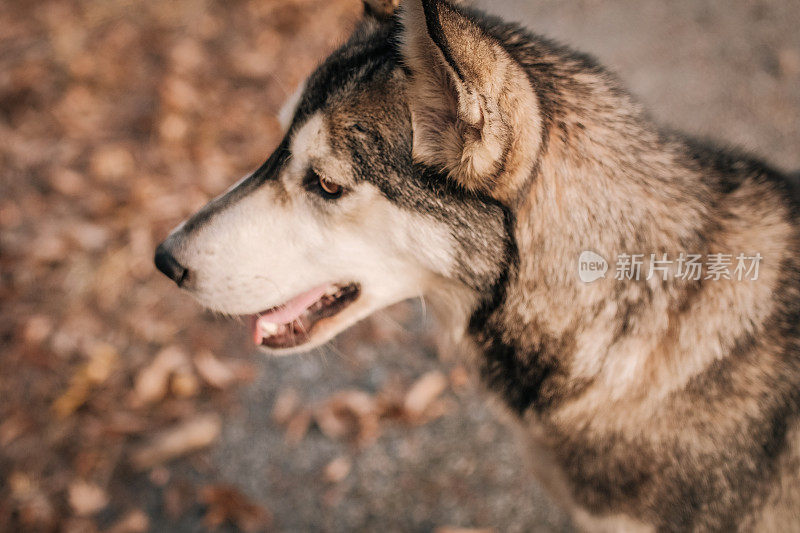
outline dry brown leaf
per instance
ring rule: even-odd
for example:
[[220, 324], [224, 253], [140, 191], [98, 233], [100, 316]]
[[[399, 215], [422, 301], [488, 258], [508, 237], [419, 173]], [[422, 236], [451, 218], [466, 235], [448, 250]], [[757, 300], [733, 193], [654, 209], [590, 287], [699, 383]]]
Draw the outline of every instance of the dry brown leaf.
[[376, 440], [380, 433], [379, 421], [380, 417], [379, 404], [372, 396], [362, 391], [348, 390], [336, 394], [320, 405], [314, 412], [315, 419], [323, 434], [332, 439], [353, 438], [360, 446], [367, 446]]
[[272, 521], [271, 514], [263, 507], [254, 503], [235, 487], [230, 485], [219, 484], [204, 486], [200, 492], [200, 500], [208, 506], [204, 520], [207, 527], [214, 529], [228, 522], [247, 532], [262, 531], [268, 527]]
[[136, 510], [131, 511], [110, 527], [107, 533], [146, 533], [150, 528], [150, 522], [148, 516], [141, 510]]
[[104, 429], [107, 434], [114, 435], [129, 435], [144, 432], [148, 427], [148, 423], [147, 419], [129, 412], [120, 410], [115, 410], [110, 413]]
[[83, 481], [75, 481], [68, 487], [68, 501], [75, 514], [79, 516], [90, 516], [95, 514], [100, 511], [108, 505], [108, 496], [105, 490], [94, 484]]
[[456, 410], [457, 406], [450, 400], [446, 398], [435, 400], [425, 411], [421, 417], [414, 422], [422, 424], [428, 423], [436, 419], [446, 415]]
[[87, 401], [93, 388], [101, 384], [107, 380], [117, 363], [119, 355], [114, 347], [106, 344], [95, 344], [88, 351], [89, 360], [74, 374], [66, 391], [56, 399], [53, 405], [53, 409], [59, 418], [64, 418], [70, 415]]
[[200, 385], [196, 376], [190, 367], [182, 367], [176, 371], [176, 372], [172, 378], [170, 388], [172, 392], [176, 397], [185, 398], [189, 398], [195, 396], [200, 391]]
[[188, 38], [184, 38], [172, 47], [170, 51], [170, 58], [176, 71], [183, 72], [191, 71], [196, 69], [206, 61], [206, 55], [200, 44], [195, 40]]
[[354, 394], [353, 390], [337, 394], [321, 404], [315, 411], [314, 415], [315, 419], [323, 434], [332, 439], [339, 439], [344, 437], [353, 435], [357, 432], [359, 421], [359, 416], [347, 405], [346, 396]]
[[218, 414], [204, 414], [182, 423], [156, 436], [148, 443], [134, 451], [131, 458], [133, 465], [140, 470], [145, 470], [178, 457], [206, 447], [213, 443], [219, 436], [221, 429], [221, 420]]
[[324, 435], [331, 439], [339, 439], [344, 437], [349, 434], [353, 434], [357, 428], [357, 419], [354, 417], [344, 412], [338, 412], [329, 404], [324, 404], [314, 411], [314, 418], [317, 424]]
[[161, 95], [164, 102], [171, 109], [182, 111], [190, 111], [203, 105], [204, 99], [198, 94], [196, 89], [191, 84], [180, 78], [172, 76], [165, 79], [161, 88]]
[[50, 529], [55, 516], [55, 509], [46, 495], [28, 474], [13, 471], [8, 478], [8, 484], [11, 491], [11, 496], [15, 503], [17, 511], [23, 524], [33, 529]]
[[157, 354], [152, 363], [140, 371], [136, 379], [134, 387], [134, 403], [138, 405], [145, 405], [157, 402], [165, 397], [168, 389], [170, 378], [174, 372], [188, 365], [188, 358], [182, 350], [175, 346], [169, 346]]
[[101, 146], [92, 154], [90, 163], [91, 169], [94, 175], [104, 181], [115, 181], [131, 175], [134, 169], [135, 161], [129, 150], [122, 146], [115, 146]]
[[163, 466], [155, 466], [149, 473], [148, 477], [151, 483], [156, 486], [161, 487], [166, 486], [169, 482], [171, 477], [171, 473], [169, 469]]
[[349, 410], [358, 416], [366, 416], [373, 415], [376, 410], [376, 403], [373, 397], [368, 393], [361, 391], [352, 390], [350, 391], [344, 391], [334, 396], [334, 401], [343, 407]]
[[298, 412], [288, 420], [286, 429], [285, 438], [287, 444], [293, 446], [301, 442], [307, 433], [310, 427], [312, 419], [312, 414], [309, 410], [303, 409]]
[[375, 413], [369, 416], [360, 417], [360, 426], [358, 434], [356, 438], [356, 444], [364, 449], [374, 444], [381, 435], [380, 419], [377, 413]]
[[31, 258], [35, 263], [59, 263], [69, 253], [69, 245], [60, 233], [52, 233], [46, 232], [37, 236], [31, 244], [32, 251]]
[[211, 352], [203, 351], [194, 357], [194, 364], [200, 376], [210, 385], [219, 389], [225, 389], [236, 381], [236, 376], [233, 370], [228, 365], [217, 358]]
[[48, 531], [53, 529], [55, 524], [56, 514], [55, 509], [46, 496], [41, 492], [30, 498], [18, 503], [16, 510], [22, 525], [28, 528], [32, 531]]
[[168, 517], [174, 521], [176, 521], [193, 505], [196, 499], [196, 489], [192, 484], [184, 480], [180, 480], [170, 485], [165, 491], [163, 498], [163, 503]]
[[50, 183], [53, 188], [60, 193], [67, 196], [72, 196], [81, 194], [86, 189], [86, 181], [81, 174], [70, 169], [62, 168], [55, 168], [51, 174]]
[[25, 431], [31, 427], [31, 421], [26, 417], [17, 413], [9, 417], [0, 424], [0, 446], [6, 446], [22, 435]]
[[404, 418], [404, 404], [406, 392], [402, 384], [402, 380], [397, 376], [393, 376], [385, 382], [376, 399], [378, 407], [377, 408], [381, 419], [400, 419]]
[[33, 345], [41, 344], [53, 331], [53, 322], [51, 318], [43, 315], [34, 315], [28, 319], [23, 330], [23, 337], [26, 342]]
[[171, 142], [179, 142], [185, 139], [190, 127], [187, 121], [177, 113], [168, 113], [160, 123], [158, 128], [160, 136], [166, 141]]
[[113, 346], [103, 343], [92, 345], [88, 351], [89, 360], [85, 367], [85, 371], [88, 378], [93, 385], [98, 385], [103, 383], [109, 378], [119, 359], [119, 354]]
[[99, 531], [99, 530], [95, 522], [89, 517], [71, 517], [61, 522], [59, 529], [60, 533], [94, 533]]
[[442, 373], [438, 371], [431, 371], [418, 379], [407, 393], [404, 403], [404, 409], [407, 417], [411, 420], [419, 419], [430, 405], [444, 392], [447, 387], [448, 383], [446, 376]]
[[324, 470], [324, 478], [327, 482], [334, 483], [338, 483], [344, 480], [349, 474], [352, 468], [352, 462], [347, 456], [340, 456], [327, 464]]
[[21, 472], [12, 472], [8, 479], [8, 483], [13, 497], [20, 500], [27, 498], [37, 490], [35, 484], [29, 475]]
[[300, 397], [296, 390], [292, 388], [287, 388], [280, 392], [274, 404], [271, 417], [274, 422], [279, 425], [286, 425], [298, 409], [300, 405]]

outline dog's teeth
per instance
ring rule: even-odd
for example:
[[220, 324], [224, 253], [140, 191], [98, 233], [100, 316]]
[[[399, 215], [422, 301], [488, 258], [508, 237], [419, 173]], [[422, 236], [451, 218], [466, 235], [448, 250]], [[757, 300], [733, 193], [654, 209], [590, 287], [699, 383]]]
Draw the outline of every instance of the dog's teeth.
[[267, 322], [259, 322], [259, 329], [263, 336], [269, 337], [276, 335], [280, 330], [280, 325], [278, 324]]

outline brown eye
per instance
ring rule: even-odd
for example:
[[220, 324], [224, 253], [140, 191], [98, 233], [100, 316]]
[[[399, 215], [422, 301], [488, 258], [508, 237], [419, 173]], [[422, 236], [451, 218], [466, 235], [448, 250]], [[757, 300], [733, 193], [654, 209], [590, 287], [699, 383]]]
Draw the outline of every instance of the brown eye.
[[327, 200], [337, 200], [346, 192], [342, 186], [322, 175], [316, 172], [313, 168], [309, 168], [303, 182], [304, 187], [309, 191], [318, 195]]
[[325, 177], [321, 176], [319, 178], [319, 184], [322, 190], [329, 195], [333, 197], [338, 197], [342, 191], [342, 187], [334, 182]]

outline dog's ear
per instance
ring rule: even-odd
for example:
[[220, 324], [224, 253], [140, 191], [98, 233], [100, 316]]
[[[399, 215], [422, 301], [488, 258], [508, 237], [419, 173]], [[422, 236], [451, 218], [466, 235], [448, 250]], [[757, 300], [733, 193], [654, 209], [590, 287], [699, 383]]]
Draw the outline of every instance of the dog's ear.
[[486, 33], [468, 12], [446, 0], [404, 0], [401, 17], [404, 32], [402, 45], [404, 58], [411, 72], [408, 97], [412, 115], [414, 139], [413, 150], [415, 160], [446, 171], [450, 177], [468, 189], [486, 192], [498, 198], [510, 195], [529, 174], [532, 160], [538, 150], [540, 122], [536, 97], [524, 71], [496, 39]]
[[363, 4], [365, 16], [372, 17], [382, 20], [387, 19], [392, 16], [400, 4], [400, 0], [364, 0]]

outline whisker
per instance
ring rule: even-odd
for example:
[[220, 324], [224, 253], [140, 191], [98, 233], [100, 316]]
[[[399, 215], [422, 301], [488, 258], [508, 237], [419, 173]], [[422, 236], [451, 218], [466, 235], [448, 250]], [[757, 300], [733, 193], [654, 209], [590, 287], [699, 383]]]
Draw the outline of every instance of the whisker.
[[412, 332], [403, 324], [399, 322], [390, 316], [388, 312], [384, 310], [381, 310], [374, 313], [375, 317], [386, 322], [392, 326], [393, 328], [406, 337], [409, 337], [413, 336]]
[[427, 303], [423, 294], [421, 294], [417, 297], [419, 300], [421, 305], [422, 315], [423, 319], [426, 320], [428, 319], [428, 310]]
[[342, 359], [352, 364], [357, 367], [359, 367], [358, 361], [351, 355], [346, 353], [339, 349], [333, 341], [331, 341], [325, 345], [328, 349], [330, 354], [336, 355]]

